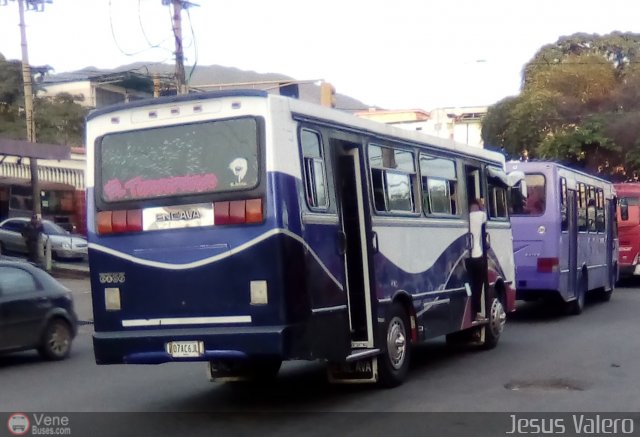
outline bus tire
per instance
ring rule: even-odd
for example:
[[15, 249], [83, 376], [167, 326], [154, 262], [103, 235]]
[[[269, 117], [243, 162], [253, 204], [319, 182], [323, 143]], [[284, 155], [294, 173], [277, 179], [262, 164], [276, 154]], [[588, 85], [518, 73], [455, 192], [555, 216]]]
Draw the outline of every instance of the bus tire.
[[493, 298], [492, 302], [489, 308], [488, 318], [489, 320], [487, 325], [481, 328], [485, 330], [484, 341], [482, 345], [482, 349], [492, 349], [496, 347], [498, 343], [506, 322], [506, 313], [501, 301], [497, 298]]
[[276, 379], [282, 364], [282, 359], [268, 357], [270, 358], [258, 358], [250, 359], [249, 375], [251, 380], [258, 382], [264, 382]]
[[588, 285], [587, 276], [583, 273], [581, 273], [577, 286], [577, 295], [575, 299], [567, 303], [567, 308], [569, 315], [580, 315], [584, 309], [585, 301]]
[[609, 281], [610, 281], [610, 287], [607, 291], [606, 287], [603, 289], [600, 295], [600, 299], [604, 302], [608, 302], [611, 298], [614, 290], [615, 289], [617, 272], [617, 266], [615, 266], [611, 268]]
[[398, 303], [394, 303], [391, 307], [385, 325], [384, 333], [385, 347], [384, 353], [378, 357], [379, 375], [379, 381], [382, 386], [389, 388], [398, 386], [405, 380], [408, 373], [411, 353], [409, 316], [403, 306]]
[[461, 331], [446, 334], [445, 338], [447, 346], [454, 347], [458, 347], [468, 345], [476, 341], [476, 335], [475, 333], [476, 329], [472, 328]]

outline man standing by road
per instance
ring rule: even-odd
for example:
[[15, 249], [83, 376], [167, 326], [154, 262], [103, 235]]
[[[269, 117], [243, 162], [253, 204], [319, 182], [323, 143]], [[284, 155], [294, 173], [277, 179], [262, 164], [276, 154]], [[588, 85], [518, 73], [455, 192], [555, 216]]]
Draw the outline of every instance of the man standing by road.
[[43, 231], [43, 226], [39, 216], [34, 214], [23, 230], [22, 235], [25, 240], [27, 248], [29, 261], [39, 266], [42, 265], [40, 245], [40, 237]]

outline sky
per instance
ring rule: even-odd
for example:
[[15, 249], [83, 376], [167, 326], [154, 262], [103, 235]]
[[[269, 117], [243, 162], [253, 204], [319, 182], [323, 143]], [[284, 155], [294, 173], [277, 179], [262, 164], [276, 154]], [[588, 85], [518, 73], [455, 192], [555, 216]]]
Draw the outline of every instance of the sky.
[[[522, 68], [542, 46], [555, 42], [559, 37], [579, 32], [605, 34], [615, 31], [640, 32], [640, 2], [632, 0], [341, 0], [191, 0], [198, 5], [183, 13], [183, 35], [188, 75], [192, 65], [220, 65], [265, 73], [279, 73], [301, 80], [321, 79], [332, 83], [338, 92], [360, 100], [366, 105], [392, 109], [430, 109], [444, 107], [489, 105], [519, 92]], [[170, 10], [161, 0], [54, 0], [41, 11], [26, 11], [25, 16], [30, 65], [51, 65], [58, 74], [87, 67], [113, 68], [134, 62], [173, 63], [174, 46]], [[8, 59], [21, 59], [18, 2], [0, 0], [0, 53]]]

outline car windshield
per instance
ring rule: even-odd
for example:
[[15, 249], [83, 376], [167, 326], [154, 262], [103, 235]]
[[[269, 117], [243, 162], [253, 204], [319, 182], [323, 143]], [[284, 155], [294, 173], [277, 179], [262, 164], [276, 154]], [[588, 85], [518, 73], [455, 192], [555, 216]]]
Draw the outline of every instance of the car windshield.
[[58, 225], [52, 222], [47, 221], [43, 221], [43, 229], [45, 234], [50, 235], [68, 235], [68, 232]]

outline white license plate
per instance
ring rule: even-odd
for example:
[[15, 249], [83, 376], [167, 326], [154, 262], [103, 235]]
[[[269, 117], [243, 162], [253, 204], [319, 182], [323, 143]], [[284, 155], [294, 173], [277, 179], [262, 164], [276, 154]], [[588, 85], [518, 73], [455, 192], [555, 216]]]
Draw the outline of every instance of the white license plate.
[[172, 342], [168, 342], [166, 345], [166, 349], [169, 354], [173, 357], [179, 358], [190, 357], [198, 357], [204, 355], [204, 343], [201, 341], [176, 341]]

